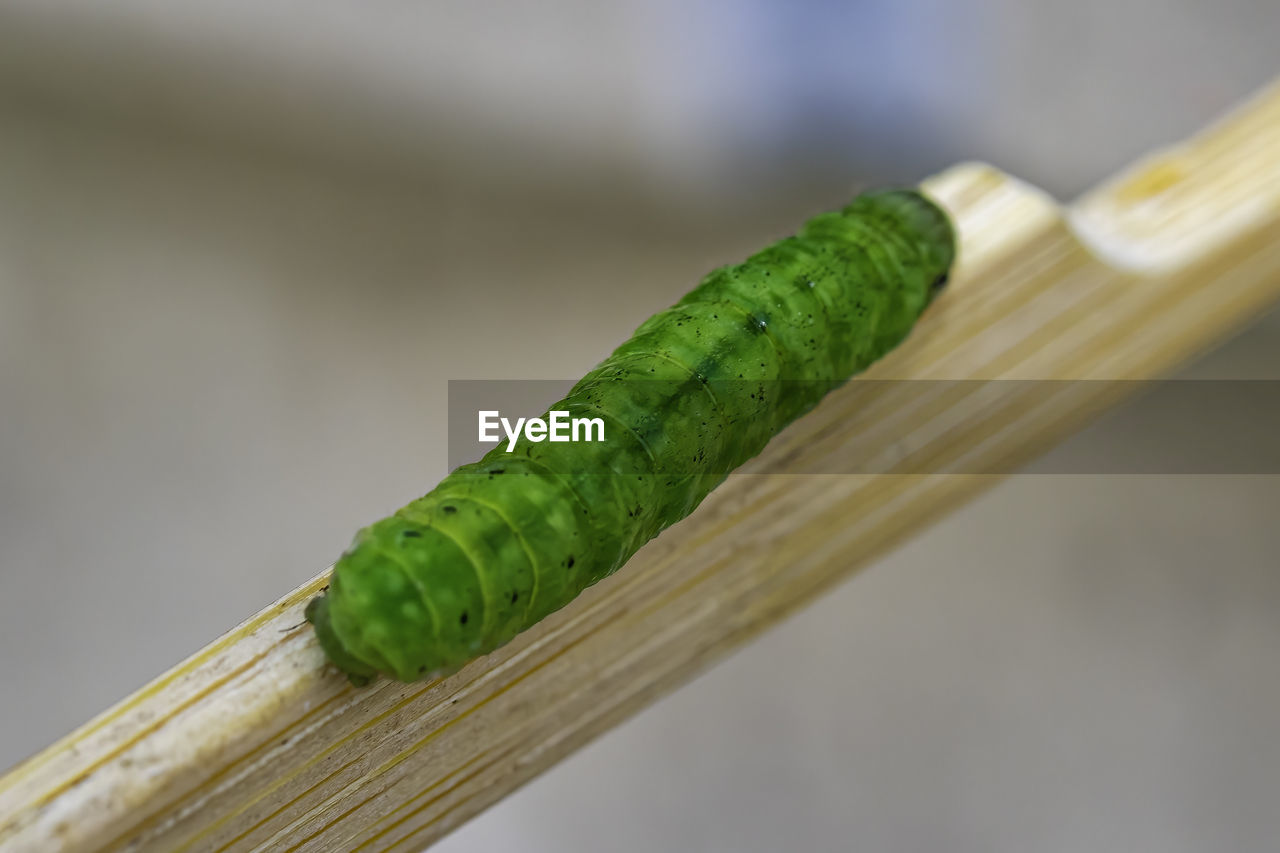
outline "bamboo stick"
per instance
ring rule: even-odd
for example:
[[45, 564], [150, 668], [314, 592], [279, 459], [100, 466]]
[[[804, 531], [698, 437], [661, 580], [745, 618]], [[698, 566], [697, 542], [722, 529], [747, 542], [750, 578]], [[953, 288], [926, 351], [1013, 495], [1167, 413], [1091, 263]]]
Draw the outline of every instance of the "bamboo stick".
[[[301, 609], [327, 580], [320, 575], [0, 779], [0, 846], [9, 851], [414, 850], [430, 843], [936, 518], [999, 480], [976, 473], [906, 474], [919, 471], [1002, 471], [1032, 458], [1116, 400], [1124, 386], [1112, 382], [1020, 383], [994, 400], [982, 394], [982, 382], [933, 383], [928, 393], [907, 393], [908, 384], [854, 381], [777, 438], [765, 453], [714, 493], [695, 514], [648, 545], [629, 565], [512, 643], [446, 679], [415, 686], [386, 682], [358, 691], [324, 663]], [[955, 216], [962, 252], [953, 282], [903, 346], [869, 372], [867, 379], [1140, 379], [1159, 376], [1231, 333], [1280, 296], [1280, 85], [1185, 145], [1152, 156], [1067, 209], [990, 166], [960, 165], [928, 181], [926, 186]], [[887, 476], [812, 476], [812, 472], [859, 469], [874, 462]]]

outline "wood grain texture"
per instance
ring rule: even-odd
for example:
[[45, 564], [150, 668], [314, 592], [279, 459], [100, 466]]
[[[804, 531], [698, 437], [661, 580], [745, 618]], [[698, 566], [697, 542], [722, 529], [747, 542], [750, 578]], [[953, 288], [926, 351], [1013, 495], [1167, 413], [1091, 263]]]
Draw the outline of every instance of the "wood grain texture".
[[[968, 473], [821, 476], [826, 471], [998, 471], [1026, 461], [1078, 428], [1128, 387], [1110, 382], [1009, 382], [993, 397], [983, 381], [926, 384], [854, 381], [788, 429], [687, 519], [644, 548], [625, 568], [499, 651], [446, 679], [418, 686], [387, 682], [357, 691], [325, 663], [301, 610], [326, 581], [321, 575], [0, 779], [0, 847], [7, 851], [172, 850], [413, 850], [422, 848], [936, 518], [999, 480], [996, 476]], [[927, 189], [953, 213], [962, 239], [959, 267], [947, 293], [925, 314], [908, 342], [870, 370], [866, 379], [1138, 379], [1159, 376], [1223, 338], [1280, 296], [1280, 88], [1274, 88], [1188, 145], [1154, 156], [1065, 210], [1037, 191], [987, 166], [961, 165], [927, 182]]]

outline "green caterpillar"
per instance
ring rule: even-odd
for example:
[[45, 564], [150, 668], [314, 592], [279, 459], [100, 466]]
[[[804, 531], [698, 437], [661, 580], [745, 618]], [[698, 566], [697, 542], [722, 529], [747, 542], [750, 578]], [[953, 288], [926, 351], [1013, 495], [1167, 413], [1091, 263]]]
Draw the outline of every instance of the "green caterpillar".
[[607, 441], [592, 443], [521, 442], [513, 453], [500, 445], [477, 462], [457, 468], [430, 493], [361, 531], [335, 565], [328, 591], [310, 602], [306, 612], [329, 659], [359, 685], [383, 673], [405, 682], [431, 677], [496, 649], [623, 565], [645, 542], [686, 516], [735, 468], [758, 453], [777, 432], [901, 341], [947, 277], [955, 253], [953, 228], [944, 212], [916, 190], [892, 190], [861, 195], [843, 209], [808, 220], [799, 233], [770, 246], [741, 264], [717, 269], [674, 306], [653, 316], [552, 408], [605, 421]]

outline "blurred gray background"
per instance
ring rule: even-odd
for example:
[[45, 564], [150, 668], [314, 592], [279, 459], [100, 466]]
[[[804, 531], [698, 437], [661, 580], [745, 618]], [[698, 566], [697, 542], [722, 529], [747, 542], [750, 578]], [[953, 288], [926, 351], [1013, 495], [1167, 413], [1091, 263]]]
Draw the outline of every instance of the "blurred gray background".
[[[984, 158], [1067, 199], [1152, 146], [1183, 138], [1279, 73], [1280, 13], [1274, 0], [866, 0], [862, 2], [658, 0], [434, 3], [258, 0], [0, 0], [0, 768], [44, 746], [328, 564], [357, 527], [417, 496], [445, 472], [446, 381], [451, 378], [573, 378], [712, 266], [733, 260], [863, 185], [915, 179], [963, 158]], [[1280, 477], [1017, 476], [454, 834], [440, 850], [1272, 851], [1280, 834]], [[1280, 377], [1280, 323], [1274, 315], [1192, 368], [1199, 377]], [[1084, 448], [1161, 440], [1136, 401], [1136, 417], [1104, 420], [1074, 441]]]

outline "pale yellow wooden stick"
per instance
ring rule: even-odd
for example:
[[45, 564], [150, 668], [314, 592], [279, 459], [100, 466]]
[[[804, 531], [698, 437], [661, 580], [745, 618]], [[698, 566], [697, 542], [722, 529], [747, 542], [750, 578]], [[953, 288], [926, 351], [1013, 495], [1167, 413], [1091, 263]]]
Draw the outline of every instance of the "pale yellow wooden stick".
[[[496, 653], [439, 682], [418, 686], [386, 682], [358, 692], [325, 664], [301, 609], [326, 581], [319, 576], [0, 780], [0, 847], [7, 851], [173, 850], [415, 850], [439, 837], [929, 522], [998, 479], [981, 475], [811, 476], [802, 472], [854, 469], [871, 461], [888, 470], [1006, 470], [1059, 440], [1117, 395], [1114, 383], [1019, 383], [992, 405], [978, 383], [936, 384], [936, 395], [906, 394], [904, 385], [854, 381], [779, 436], [749, 470], [718, 489], [694, 515], [650, 544], [623, 570]], [[986, 166], [961, 165], [929, 181], [926, 188], [953, 212], [961, 237], [961, 260], [951, 288], [924, 316], [906, 344], [872, 369], [870, 378], [1001, 379], [1117, 379], [1156, 377], [1216, 342], [1280, 297], [1280, 88], [1274, 88], [1184, 147], [1154, 156], [1065, 211], [1042, 194]]]

